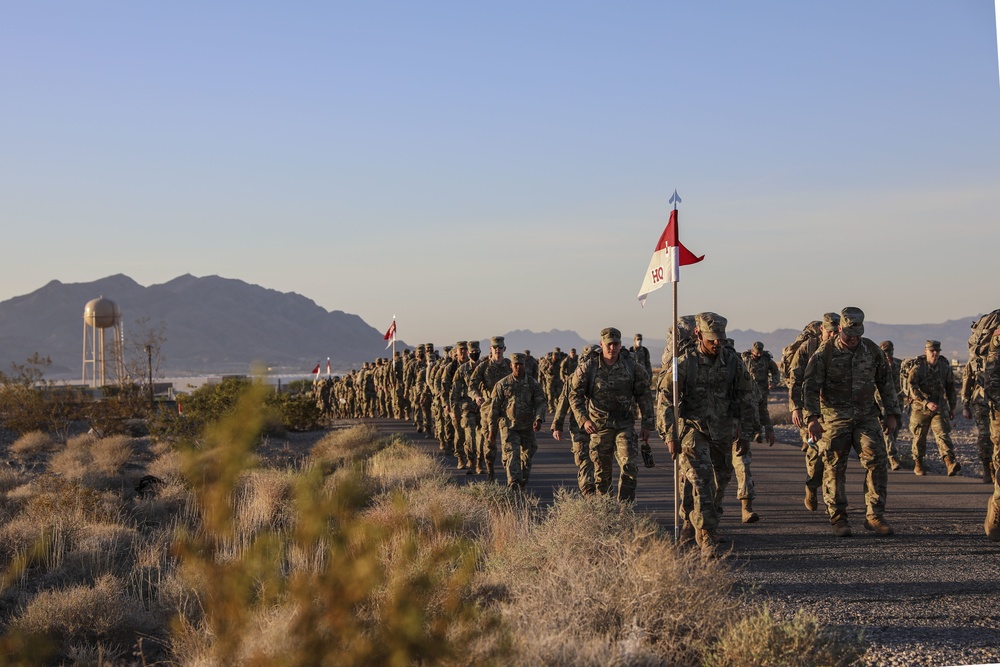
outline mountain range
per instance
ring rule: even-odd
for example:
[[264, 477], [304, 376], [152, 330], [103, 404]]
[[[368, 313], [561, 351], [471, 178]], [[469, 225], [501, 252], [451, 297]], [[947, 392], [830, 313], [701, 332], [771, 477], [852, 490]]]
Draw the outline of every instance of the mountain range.
[[[163, 323], [165, 340], [162, 346], [161, 374], [168, 376], [250, 372], [254, 363], [262, 361], [277, 372], [307, 374], [319, 360], [331, 355], [335, 371], [342, 371], [387, 354], [381, 332], [354, 315], [340, 311], [328, 311], [303, 295], [276, 291], [235, 279], [184, 275], [162, 284], [145, 287], [127, 276], [118, 274], [87, 283], [64, 283], [54, 280], [33, 292], [0, 302], [0, 370], [25, 361], [36, 352], [53, 360], [45, 376], [51, 379], [70, 379], [82, 376], [83, 310], [88, 301], [103, 296], [115, 302], [120, 308], [126, 340], [139, 325], [154, 328]], [[893, 339], [899, 358], [921, 353], [925, 339], [941, 340], [944, 356], [965, 360], [969, 326], [976, 317], [924, 325], [889, 325], [867, 322], [866, 336], [876, 341]], [[508, 352], [530, 350], [537, 357], [557, 347], [579, 349], [591, 341], [572, 331], [556, 330], [537, 332], [521, 329], [505, 333]], [[750, 330], [730, 330], [739, 350], [747, 349], [755, 341], [762, 341], [777, 359], [783, 346], [794, 340], [799, 330], [780, 329], [767, 333]], [[662, 332], [645, 332], [645, 342], [656, 364], [665, 346], [666, 322]], [[633, 332], [623, 331], [625, 346], [630, 345]], [[481, 340], [484, 350], [488, 349], [489, 339]], [[397, 341], [397, 349], [407, 346], [405, 341]]]

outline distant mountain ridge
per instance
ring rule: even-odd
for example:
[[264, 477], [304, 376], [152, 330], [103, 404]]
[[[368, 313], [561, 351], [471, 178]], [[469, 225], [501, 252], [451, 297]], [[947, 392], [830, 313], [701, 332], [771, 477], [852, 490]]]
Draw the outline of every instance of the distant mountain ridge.
[[0, 368], [8, 369], [12, 362], [20, 363], [36, 352], [52, 358], [51, 378], [80, 376], [82, 368], [83, 311], [87, 302], [101, 295], [116, 302], [121, 310], [126, 339], [131, 325], [146, 316], [152, 326], [166, 322], [166, 341], [163, 347], [165, 373], [249, 373], [254, 362], [262, 361], [272, 367], [310, 370], [317, 361], [331, 355], [337, 368], [347, 368], [385, 354], [382, 333], [365, 323], [359, 316], [337, 311], [329, 312], [301, 294], [280, 292], [233, 279], [184, 275], [162, 284], [143, 287], [127, 276], [119, 274], [88, 283], [65, 284], [54, 280], [32, 293], [0, 302]]
[[[136, 321], [145, 316], [152, 327], [166, 322], [163, 371], [164, 375], [248, 373], [257, 360], [289, 373], [307, 373], [319, 361], [331, 356], [335, 371], [342, 371], [390, 354], [385, 348], [382, 332], [364, 322], [358, 315], [326, 310], [307, 297], [294, 293], [284, 293], [235, 279], [183, 275], [163, 284], [144, 287], [126, 275], [118, 274], [88, 283], [64, 283], [54, 280], [35, 291], [0, 303], [0, 369], [7, 370], [12, 363], [22, 363], [36, 352], [54, 360], [47, 376], [54, 379], [80, 378], [82, 369], [83, 310], [87, 302], [102, 295], [116, 302], [121, 309], [126, 337]], [[866, 336], [878, 342], [893, 339], [899, 358], [922, 354], [925, 339], [941, 340], [944, 356], [965, 361], [969, 328], [977, 316], [935, 324], [891, 325], [866, 322]], [[594, 343], [567, 329], [538, 332], [517, 328], [504, 334], [508, 353], [529, 350], [538, 358], [558, 346], [564, 351]], [[799, 329], [780, 329], [767, 333], [735, 329], [729, 331], [741, 352], [759, 340], [779, 359], [782, 347], [795, 339]], [[654, 366], [659, 363], [666, 341], [647, 332], [644, 343], [650, 350]], [[489, 338], [480, 340], [485, 354], [489, 347]], [[455, 341], [437, 341], [438, 349]], [[405, 341], [397, 341], [397, 349], [408, 347]], [[625, 347], [632, 344], [630, 334], [626, 334]]]

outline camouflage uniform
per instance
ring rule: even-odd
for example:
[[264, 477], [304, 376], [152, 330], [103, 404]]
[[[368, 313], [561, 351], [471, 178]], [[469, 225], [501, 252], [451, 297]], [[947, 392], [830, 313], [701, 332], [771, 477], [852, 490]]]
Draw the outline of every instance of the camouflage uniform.
[[981, 462], [983, 466], [983, 483], [993, 483], [995, 469], [992, 462], [993, 454], [993, 448], [990, 431], [991, 411], [989, 402], [986, 395], [986, 377], [985, 368], [980, 368], [975, 359], [970, 358], [964, 368], [961, 394], [967, 418], [971, 418], [975, 421], [977, 429], [977, 446]]
[[539, 379], [539, 361], [531, 355], [529, 350], [524, 350], [525, 360], [525, 366], [527, 374], [537, 380]]
[[476, 456], [476, 416], [478, 411], [468, 393], [468, 382], [475, 365], [467, 356], [468, 342], [460, 341], [457, 346], [459, 356], [457, 360], [458, 364], [445, 386], [446, 395], [449, 401], [455, 427], [455, 448], [459, 458], [459, 468], [468, 467], [470, 474], [477, 469], [482, 470]]
[[637, 333], [634, 337], [634, 345], [628, 349], [636, 363], [644, 368], [648, 377], [652, 380], [652, 370], [650, 354], [648, 348], [645, 348], [642, 343], [643, 338], [641, 333]]
[[708, 312], [696, 315], [696, 328], [702, 342], [688, 348], [677, 360], [677, 388], [680, 396], [673, 395], [673, 364], [664, 367], [660, 383], [663, 415], [662, 422], [669, 443], [673, 438], [675, 398], [679, 408], [680, 421], [677, 425], [680, 439], [677, 457], [680, 474], [692, 490], [692, 500], [686, 519], [694, 526], [699, 544], [705, 549], [714, 548], [724, 492], [732, 476], [733, 441], [739, 433], [741, 449], [749, 446], [746, 436], [753, 431], [754, 406], [751, 380], [748, 372], [735, 350], [722, 344], [714, 358], [701, 349], [715, 341], [726, 341], [726, 319], [714, 313]]
[[497, 383], [504, 377], [512, 373], [510, 361], [502, 356], [505, 347], [503, 336], [496, 336], [491, 339], [491, 348], [497, 350], [500, 358], [495, 360], [492, 356], [481, 362], [473, 371], [470, 382], [469, 392], [473, 399], [480, 406], [480, 418], [482, 426], [480, 433], [481, 441], [480, 447], [489, 480], [493, 481], [496, 455], [496, 444], [495, 433], [491, 438], [488, 429], [492, 413], [492, 392]]
[[[939, 452], [948, 469], [948, 476], [956, 474], [961, 466], [956, 460], [950, 433], [957, 399], [953, 374], [949, 361], [940, 355], [933, 364], [928, 362], [925, 353], [909, 371], [908, 380], [911, 403], [910, 429], [913, 436], [912, 449], [916, 474], [922, 474], [928, 432], [933, 431]], [[936, 341], [926, 341], [925, 350], [940, 350], [940, 343]], [[939, 406], [937, 412], [927, 409], [927, 403], [935, 403]], [[946, 406], [949, 412], [945, 413]]]
[[[777, 385], [780, 381], [780, 373], [777, 365], [774, 361], [772, 355], [764, 349], [763, 343], [755, 342], [750, 350], [745, 351], [741, 356], [758, 390], [758, 417], [762, 427], [770, 426], [770, 420], [768, 412], [768, 403], [770, 388]], [[759, 444], [762, 440], [761, 432], [755, 432], [752, 436]]]
[[[797, 410], [806, 415], [806, 409], [803, 391], [806, 370], [809, 360], [819, 347], [822, 340], [835, 336], [839, 327], [840, 315], [836, 313], [825, 313], [823, 321], [812, 321], [804, 330], [811, 332], [796, 351], [789, 365], [789, 374], [786, 378], [789, 396], [789, 409], [792, 413]], [[803, 425], [799, 430], [802, 443], [802, 450], [805, 455], [805, 465], [807, 476], [805, 482], [805, 507], [814, 512], [818, 507], [817, 496], [823, 484], [824, 462], [816, 442], [811, 442], [807, 428]]]
[[[888, 474], [887, 456], [878, 419], [875, 392], [880, 394], [886, 413], [898, 419], [900, 412], [888, 365], [881, 349], [869, 339], [860, 337], [864, 331], [864, 312], [857, 308], [849, 307], [841, 311], [840, 335], [825, 341], [811, 358], [806, 369], [803, 393], [811, 433], [814, 425], [823, 429], [818, 449], [824, 460], [824, 498], [835, 533], [839, 536], [850, 536], [850, 528], [847, 520], [846, 469], [850, 450], [857, 447], [861, 464], [867, 469], [866, 484], [866, 527], [882, 534], [891, 534], [892, 530], [884, 520]], [[859, 337], [855, 349], [848, 347], [844, 339]]]
[[[571, 406], [578, 424], [584, 427], [591, 421], [595, 430], [590, 433], [590, 452], [593, 463], [597, 492], [602, 495], [609, 494], [612, 481], [612, 454], [617, 459], [620, 470], [618, 500], [634, 501], [637, 482], [639, 447], [631, 407], [633, 400], [638, 405], [642, 418], [642, 428], [646, 433], [654, 428], [649, 381], [643, 368], [637, 365], [623, 351], [619, 351], [618, 360], [609, 366], [601, 356], [581, 362], [573, 377], [570, 394]], [[620, 343], [621, 337], [620, 331], [609, 327], [601, 331], [602, 344]]]
[[[884, 422], [885, 412], [880, 396], [877, 400], [880, 421], [883, 426], [883, 435], [886, 445], [886, 449], [891, 470], [899, 470], [901, 467], [896, 446], [899, 428], [893, 429], [886, 428]], [[897, 400], [902, 411], [903, 399], [901, 389], [900, 374], [901, 360], [893, 356], [894, 348], [892, 341], [882, 341], [879, 346], [885, 354], [891, 378], [896, 392]]]
[[[1000, 470], [1000, 327], [993, 332], [985, 359], [984, 378], [984, 391], [990, 414], [990, 432], [993, 449], [993, 457], [992, 461], [994, 470]], [[995, 475], [993, 493], [988, 502], [986, 519], [984, 525], [987, 537], [992, 541], [1000, 541], [1000, 475]]]
[[[535, 434], [544, 420], [545, 412], [545, 398], [540, 384], [522, 369], [520, 378], [512, 373], [498, 381], [492, 391], [490, 429], [494, 433], [499, 432], [502, 444], [502, 459], [507, 477], [508, 486], [524, 488], [529, 480], [532, 458], [537, 449]], [[516, 352], [511, 359], [512, 365], [524, 365], [524, 356]]]
[[[565, 432], [566, 420], [569, 420], [568, 429], [575, 464], [578, 470], [578, 487], [582, 495], [592, 495], [596, 492], [593, 461], [590, 454], [589, 435], [579, 425], [571, 408], [570, 402], [571, 382], [565, 381], [553, 416], [552, 431]], [[564, 363], [573, 360], [574, 372], [579, 360], [575, 355], [571, 355]]]
[[404, 384], [408, 393], [408, 398], [413, 414], [414, 424], [419, 432], [431, 433], [432, 428], [432, 420], [430, 412], [430, 396], [426, 383], [427, 377], [428, 355], [426, 346], [420, 345], [404, 368]]

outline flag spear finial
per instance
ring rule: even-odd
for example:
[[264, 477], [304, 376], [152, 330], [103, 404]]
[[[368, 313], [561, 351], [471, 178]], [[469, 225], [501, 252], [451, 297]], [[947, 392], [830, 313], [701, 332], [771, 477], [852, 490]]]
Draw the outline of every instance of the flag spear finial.
[[676, 188], [668, 201], [668, 203], [674, 204], [674, 209], [677, 210], [677, 204], [682, 203], [682, 201], [678, 194]]

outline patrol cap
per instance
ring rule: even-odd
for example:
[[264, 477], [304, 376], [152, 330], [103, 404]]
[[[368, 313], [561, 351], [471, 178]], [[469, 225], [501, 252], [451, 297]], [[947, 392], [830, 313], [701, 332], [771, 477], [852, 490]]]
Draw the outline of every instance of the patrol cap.
[[617, 329], [613, 327], [608, 327], [603, 329], [600, 333], [602, 343], [621, 342], [621, 332]]
[[474, 341], [468, 341], [468, 343], [470, 350], [480, 350], [480, 341], [476, 340], [472, 340]]
[[925, 348], [929, 350], [933, 350], [940, 351], [941, 349], [941, 345], [940, 341], [932, 340], [927, 340], [925, 344]]
[[841, 315], [831, 312], [824, 314], [821, 326], [824, 331], [836, 332], [841, 322]]
[[864, 313], [860, 308], [854, 307], [845, 307], [841, 312], [841, 331], [850, 336], [860, 336], [864, 334]]
[[460, 350], [464, 349], [467, 350], [468, 348], [468, 341], [457, 341], [456, 346], [455, 344], [455, 349]]
[[823, 322], [818, 320], [811, 322], [804, 327], [804, 331], [807, 331], [815, 335], [819, 335], [822, 331], [823, 327]]
[[525, 354], [521, 353], [512, 353], [510, 358], [512, 364], [525, 364]]
[[641, 333], [637, 333], [634, 335], [634, 339], [638, 340], [642, 340], [643, 338], [642, 334]]
[[495, 347], [500, 348], [505, 347], [505, 340], [504, 336], [493, 336], [490, 340], [491, 347]]
[[725, 341], [727, 338], [726, 331], [727, 319], [713, 312], [706, 311], [698, 314], [695, 317], [696, 328], [702, 333], [703, 338], [710, 340], [721, 340]]
[[553, 351], [557, 353], [561, 353], [561, 348], [559, 347], [555, 347]]
[[894, 346], [893, 342], [889, 340], [885, 340], [880, 343], [879, 346], [884, 352], [889, 352], [894, 350]]
[[752, 350], [759, 353], [764, 351], [764, 346], [762, 342], [758, 341], [754, 342], [752, 346]]

